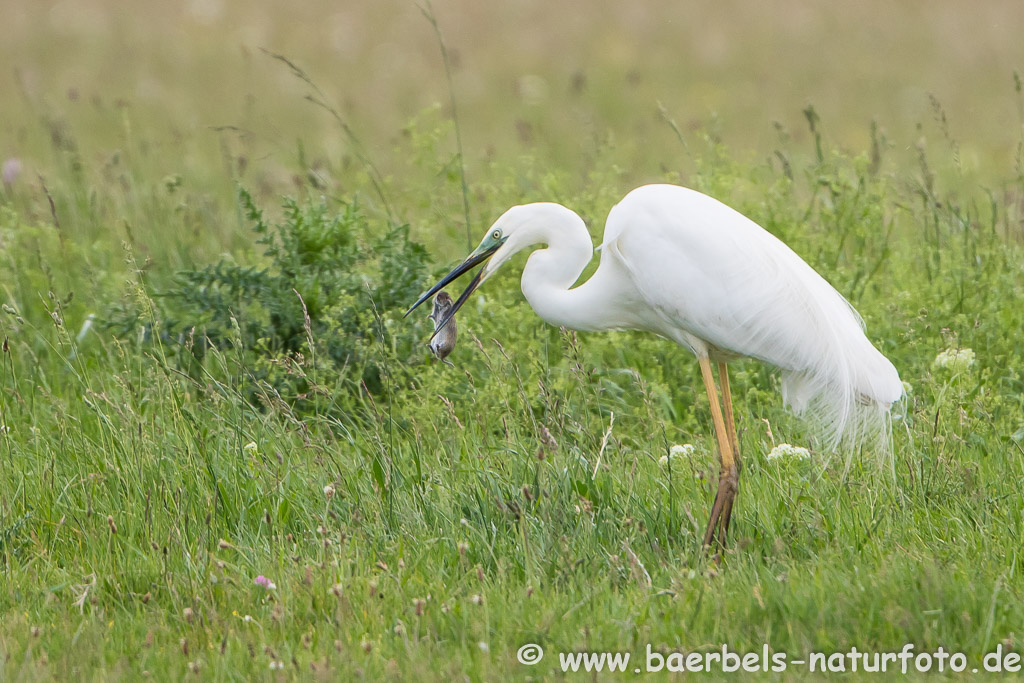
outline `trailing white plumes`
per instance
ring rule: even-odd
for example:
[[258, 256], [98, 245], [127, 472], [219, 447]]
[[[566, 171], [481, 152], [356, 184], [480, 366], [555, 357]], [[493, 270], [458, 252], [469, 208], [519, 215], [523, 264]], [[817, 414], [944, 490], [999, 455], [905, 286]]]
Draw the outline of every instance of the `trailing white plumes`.
[[889, 455], [891, 450], [891, 424], [890, 409], [894, 402], [875, 399], [869, 394], [852, 389], [856, 384], [856, 377], [841, 369], [831, 377], [823, 369], [819, 371], [782, 371], [782, 392], [785, 403], [795, 413], [805, 418], [822, 438], [826, 447], [832, 449], [847, 447], [867, 446], [882, 455]]
[[773, 238], [764, 245], [772, 260], [785, 276], [767, 278], [760, 272], [761, 303], [765, 310], [781, 311], [774, 320], [766, 321], [763, 316], [753, 316], [745, 322], [752, 355], [778, 366], [782, 371], [782, 394], [786, 405], [809, 422], [829, 449], [852, 448], [863, 445], [887, 456], [891, 449], [890, 407], [903, 396], [903, 385], [893, 364], [871, 344], [865, 334], [863, 321], [847, 300], [816, 272], [779, 241]]
[[[779, 321], [758, 332], [760, 353], [754, 354], [781, 368], [783, 398], [787, 406], [807, 419], [821, 436], [827, 448], [868, 446], [886, 455], [890, 448], [889, 408], [903, 395], [902, 383], [892, 363], [873, 346], [865, 335], [863, 321], [850, 304], [816, 272], [802, 261], [787, 260], [788, 277], [777, 279], [772, 293], [789, 304], [784, 308], [792, 319], [784, 322], [797, 327], [780, 326]], [[785, 332], [793, 329], [800, 330], [799, 339]], [[749, 321], [754, 328], [760, 327], [755, 321]], [[765, 336], [776, 338], [766, 343]]]

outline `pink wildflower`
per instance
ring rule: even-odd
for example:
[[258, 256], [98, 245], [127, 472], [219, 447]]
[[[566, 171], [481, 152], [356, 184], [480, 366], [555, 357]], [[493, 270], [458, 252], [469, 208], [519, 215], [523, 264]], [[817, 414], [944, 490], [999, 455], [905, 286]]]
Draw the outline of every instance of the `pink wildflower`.
[[255, 578], [255, 584], [264, 588], [268, 590], [272, 590], [276, 588], [276, 585], [269, 579], [263, 575], [260, 575]]

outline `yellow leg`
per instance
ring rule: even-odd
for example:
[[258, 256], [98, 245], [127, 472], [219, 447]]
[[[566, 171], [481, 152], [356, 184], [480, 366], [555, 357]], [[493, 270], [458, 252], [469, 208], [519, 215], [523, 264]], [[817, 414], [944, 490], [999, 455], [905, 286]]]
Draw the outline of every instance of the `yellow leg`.
[[704, 539], [704, 547], [710, 547], [715, 538], [715, 532], [718, 531], [718, 542], [724, 548], [725, 540], [733, 502], [738, 486], [738, 471], [729, 434], [719, 403], [709, 358], [704, 356], [698, 358], [707, 395], [709, 400], [720, 456], [721, 467], [718, 490], [716, 494]]
[[742, 470], [742, 463], [736, 430], [727, 365], [724, 361], [718, 363], [719, 382], [721, 386], [724, 416], [725, 423], [737, 468], [738, 470]]

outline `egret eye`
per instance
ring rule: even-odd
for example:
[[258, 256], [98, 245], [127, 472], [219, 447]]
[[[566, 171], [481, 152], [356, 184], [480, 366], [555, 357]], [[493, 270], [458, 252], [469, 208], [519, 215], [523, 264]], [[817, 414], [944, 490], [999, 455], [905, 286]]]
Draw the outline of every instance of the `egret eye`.
[[500, 239], [501, 235], [501, 231], [499, 230], [494, 230], [491, 235], [492, 239], [496, 240]]

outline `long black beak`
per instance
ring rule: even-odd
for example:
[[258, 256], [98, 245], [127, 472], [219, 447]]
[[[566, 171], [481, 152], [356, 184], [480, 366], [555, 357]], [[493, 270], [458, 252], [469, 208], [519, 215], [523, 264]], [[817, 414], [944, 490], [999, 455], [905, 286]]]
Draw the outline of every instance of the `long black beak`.
[[[457, 266], [419, 298], [410, 308], [403, 317], [407, 316], [414, 310], [444, 287], [464, 274], [475, 266], [491, 257], [501, 245], [500, 243], [489, 248], [475, 250], [467, 259]], [[481, 282], [483, 271], [482, 267], [467, 287], [447, 312], [445, 316], [438, 324], [431, 339], [450, 321]]]

